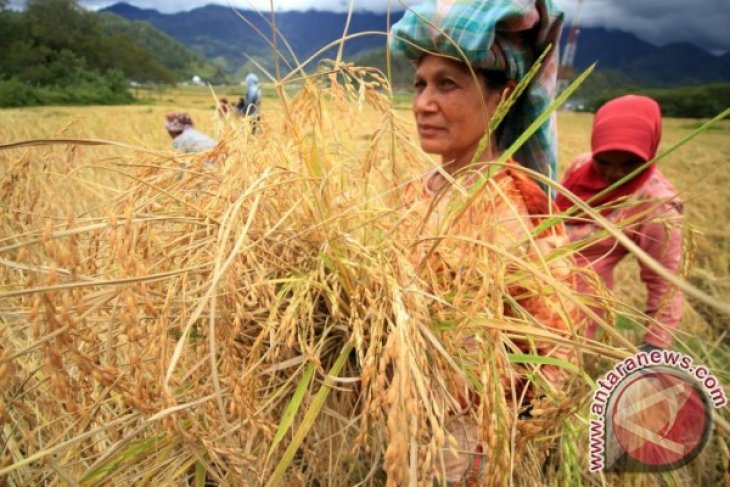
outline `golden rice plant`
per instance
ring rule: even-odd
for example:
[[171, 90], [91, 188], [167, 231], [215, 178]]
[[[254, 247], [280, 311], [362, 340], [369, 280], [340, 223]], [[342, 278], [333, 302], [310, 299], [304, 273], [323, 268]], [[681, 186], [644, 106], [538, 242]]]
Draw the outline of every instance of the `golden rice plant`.
[[[31, 161], [23, 157], [4, 176], [2, 262], [2, 465], [0, 473], [10, 484], [105, 484], [202, 482], [209, 480], [236, 485], [306, 484], [327, 479], [334, 485], [428, 483], [440, 470], [442, 452], [456, 444], [445, 426], [458, 406], [458, 384], [471, 384], [481, 399], [472, 414], [480, 428], [491, 484], [499, 484], [538, 458], [566, 417], [578, 410], [589, 388], [577, 365], [535, 355], [540, 344], [569, 346], [578, 357], [579, 337], [548, 330], [518, 307], [506, 314], [511, 286], [545, 285], [567, 302], [576, 299], [567, 287], [543, 271], [555, 255], [530, 260], [522, 250], [459, 240], [455, 230], [446, 228], [443, 235], [421, 234], [428, 207], [408, 206], [403, 194], [432, 164], [412, 143], [391, 104], [386, 79], [374, 69], [333, 62], [290, 100], [281, 92], [284, 116], [279, 130], [252, 137], [245, 121], [231, 123], [216, 150], [189, 158], [132, 151], [136, 163], [115, 168], [127, 181], [103, 201], [80, 197], [89, 187], [72, 186], [63, 193], [57, 179], [29, 177]], [[446, 275], [426, 263], [431, 255], [465, 250], [457, 272]], [[363, 110], [376, 111], [381, 121], [365, 144], [351, 136]], [[545, 383], [542, 366], [561, 367], [570, 377], [562, 390], [553, 390]], [[56, 174], [71, 170], [78, 141], [66, 142], [70, 156], [57, 162]], [[517, 417], [534, 397], [532, 420]], [[517, 394], [516, 382], [529, 382], [530, 395]], [[468, 191], [457, 205], [468, 206], [475, 198]], [[488, 183], [476, 197], [491, 197]]]
[[[582, 463], [571, 442], [585, 432], [582, 415], [591, 384], [580, 356], [623, 357], [629, 349], [584, 342], [567, 308], [587, 309], [587, 300], [550, 275], [549, 265], [573, 252], [580, 243], [546, 255], [534, 251], [534, 241], [503, 247], [460, 234], [459, 220], [476, 199], [494, 197], [494, 187], [486, 180], [478, 188], [457, 188], [451, 218], [438, 234], [427, 234], [422, 225], [432, 209], [407, 201], [406, 194], [434, 164], [412, 143], [407, 126], [392, 107], [390, 88], [381, 72], [333, 61], [314, 75], [297, 79], [304, 87], [291, 98], [279, 83], [280, 120], [266, 114], [263, 133], [253, 137], [245, 120], [230, 120], [216, 150], [188, 158], [138, 147], [121, 147], [123, 158], [83, 160], [82, 146], [105, 141], [32, 141], [4, 149], [22, 151], [0, 181], [0, 426], [0, 478], [11, 485], [205, 484], [207, 480], [224, 485], [401, 485], [428, 484], [441, 471], [441, 454], [456, 444], [446, 428], [459, 404], [466, 383], [479, 395], [469, 418], [478, 424], [490, 485], [552, 483], [583, 478], [573, 470]], [[573, 330], [562, 334], [548, 329], [511, 301], [511, 288], [555, 293]], [[536, 354], [547, 345], [570, 349], [577, 364]], [[556, 367], [568, 378], [559, 391], [545, 381], [545, 368]], [[458, 262], [458, 272], [445, 272], [433, 264], [433, 256]], [[607, 335], [626, 348], [630, 344], [606, 322]], [[378, 126], [363, 128], [363, 113], [376, 114]], [[530, 404], [531, 419], [518, 416]]]

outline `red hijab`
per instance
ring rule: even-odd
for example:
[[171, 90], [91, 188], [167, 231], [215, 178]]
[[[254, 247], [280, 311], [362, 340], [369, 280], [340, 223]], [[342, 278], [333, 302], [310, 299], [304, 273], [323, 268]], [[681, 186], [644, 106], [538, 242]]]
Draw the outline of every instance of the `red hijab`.
[[[629, 152], [647, 161], [655, 157], [661, 137], [661, 111], [657, 102], [647, 96], [628, 95], [611, 100], [604, 105], [595, 113], [591, 142], [593, 159], [589, 162], [567, 174], [562, 184], [584, 202], [612, 184], [602, 178], [595, 169], [593, 158], [603, 152], [617, 150]], [[604, 195], [590, 202], [590, 206], [596, 207], [634, 193], [646, 182], [653, 172], [655, 166], [653, 163], [632, 179]], [[561, 193], [556, 196], [556, 203], [562, 212], [572, 207], [573, 203]]]

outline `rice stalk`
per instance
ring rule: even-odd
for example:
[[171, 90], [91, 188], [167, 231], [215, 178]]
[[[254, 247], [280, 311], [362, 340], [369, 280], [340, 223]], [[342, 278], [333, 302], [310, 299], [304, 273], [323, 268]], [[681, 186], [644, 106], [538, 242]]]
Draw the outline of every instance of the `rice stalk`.
[[[545, 270], [578, 247], [540, 254], [533, 235], [518, 243], [493, 243], [467, 232], [461, 222], [482, 198], [499, 198], [499, 188], [487, 179], [457, 192], [449, 221], [433, 234], [422, 230], [432, 209], [407, 202], [406, 193], [434, 163], [416, 149], [393, 105], [385, 76], [371, 69], [332, 61], [289, 100], [275, 136], [253, 137], [232, 123], [214, 153], [191, 157], [183, 172], [169, 155], [129, 149], [128, 165], [94, 163], [95, 171], [113, 174], [120, 192], [101, 206], [89, 185], [79, 185], [77, 201], [67, 203], [56, 174], [67, 174], [83, 153], [63, 154], [44, 172], [31, 152], [58, 148], [30, 141], [11, 149], [29, 151], [13, 171], [14, 185], [3, 185], [2, 206], [23, 209], [23, 217], [3, 215], [0, 253], [2, 430], [1, 472], [11, 484], [44, 484], [59, 479], [82, 485], [146, 483], [173, 484], [210, 480], [238, 485], [282, 484], [306, 485], [327, 479], [333, 484], [429, 484], [440, 474], [444, 451], [458, 447], [448, 427], [467, 391], [479, 400], [464, 416], [476, 425], [488, 467], [486, 484], [539, 480], [547, 453], [556, 442], [564, 462], [555, 478], [580, 479], [574, 439], [585, 431], [581, 415], [593, 384], [579, 355], [620, 359], [629, 348], [584, 341], [570, 311], [591, 304]], [[516, 285], [528, 292], [555, 292], [570, 329], [558, 333], [524, 310], [509, 292]], [[352, 132], [364, 110], [378, 115], [365, 143], [355, 141]], [[551, 368], [568, 377], [563, 390], [554, 390], [545, 378]], [[572, 351], [575, 361], [540, 352], [561, 347]], [[529, 406], [535, 412], [529, 421], [519, 416]], [[489, 222], [487, 230], [499, 234], [500, 222]]]

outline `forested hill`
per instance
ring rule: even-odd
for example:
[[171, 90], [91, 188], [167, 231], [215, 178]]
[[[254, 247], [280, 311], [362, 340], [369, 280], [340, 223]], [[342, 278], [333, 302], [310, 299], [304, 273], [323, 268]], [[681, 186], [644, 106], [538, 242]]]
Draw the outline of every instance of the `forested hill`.
[[[149, 9], [142, 9], [123, 3], [118, 3], [106, 9], [130, 20], [146, 21], [178, 40], [196, 52], [225, 66], [226, 71], [243, 77], [248, 70], [255, 69], [252, 59], [269, 69], [273, 69], [270, 20], [269, 14], [246, 10], [233, 11], [230, 7], [211, 5], [185, 12], [165, 14]], [[303, 62], [322, 48], [341, 38], [347, 19], [347, 14], [310, 10], [305, 12], [295, 11], [280, 12], [276, 14], [277, 28], [287, 43], [279, 38], [278, 47], [283, 60], [284, 69], [299, 62]], [[372, 48], [385, 47], [388, 19], [386, 15], [367, 12], [357, 12], [352, 15], [349, 32], [357, 34], [346, 42], [345, 55], [349, 57]], [[338, 46], [334, 46], [324, 52], [321, 57], [334, 57]], [[402, 13], [396, 13], [391, 19], [391, 23], [399, 19]]]
[[190, 80], [193, 76], [197, 75], [213, 83], [218, 83], [226, 81], [226, 76], [221, 67], [208, 60], [204, 57], [191, 51], [180, 42], [146, 22], [130, 21], [111, 12], [99, 12], [98, 19], [104, 33], [110, 36], [123, 37], [137, 47], [145, 50], [159, 63], [172, 72], [178, 80]]
[[127, 103], [133, 100], [128, 88], [130, 82], [147, 83], [174, 83], [200, 73], [223, 79], [223, 73], [201, 56], [190, 53], [177, 41], [147, 24], [133, 23], [111, 14], [100, 14], [85, 10], [74, 0], [29, 0], [25, 10], [20, 12], [3, 9], [0, 2], [0, 106], [19, 106], [49, 104], [96, 104]]
[[694, 85], [723, 82], [730, 82], [730, 54], [719, 56], [713, 54], [696, 45], [689, 43], [673, 43], [658, 47], [642, 40], [633, 34], [621, 31], [598, 28], [587, 28], [580, 31], [575, 60], [576, 70], [583, 70], [596, 61], [598, 70], [610, 70], [620, 74], [643, 86], [664, 87]]
[[[580, 33], [576, 59], [577, 70], [598, 61], [598, 71], [609, 72], [614, 79], [622, 79], [632, 84], [649, 87], [666, 87], [712, 83], [730, 81], [730, 55], [716, 56], [695, 45], [684, 43], [657, 47], [628, 32], [595, 28], [583, 28]], [[222, 62], [229, 73], [241, 72], [253, 67], [247, 57], [252, 57], [267, 67], [271, 66], [269, 14], [246, 10], [235, 12], [229, 7], [212, 5], [172, 14], [163, 14], [155, 10], [140, 9], [121, 2], [106, 9], [131, 20], [144, 20], [170, 35], [201, 55]], [[310, 10], [305, 12], [289, 11], [276, 13], [277, 27], [292, 47], [300, 61], [306, 58], [327, 44], [341, 38], [347, 19], [347, 14]], [[390, 19], [386, 15], [367, 12], [354, 12], [350, 22], [349, 33], [377, 32], [381, 34], [359, 35], [346, 43], [345, 54], [350, 58], [366, 51], [372, 51], [366, 59], [383, 61], [386, 28], [402, 16], [401, 12], [393, 13]], [[396, 79], [408, 79], [396, 71]], [[332, 57], [336, 51], [332, 49], [327, 54]], [[279, 42], [280, 52], [287, 51]], [[397, 71], [402, 67], [394, 66]]]

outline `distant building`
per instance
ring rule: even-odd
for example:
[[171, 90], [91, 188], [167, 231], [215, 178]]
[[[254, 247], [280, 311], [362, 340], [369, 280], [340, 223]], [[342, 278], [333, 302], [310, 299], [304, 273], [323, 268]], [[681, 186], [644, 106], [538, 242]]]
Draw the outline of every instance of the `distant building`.
[[197, 75], [194, 75], [192, 79], [192, 84], [196, 86], [202, 86], [205, 84], [201, 77]]
[[587, 111], [587, 106], [583, 100], [570, 100], [565, 102], [561, 110], [567, 111], [578, 112], [583, 112]]

